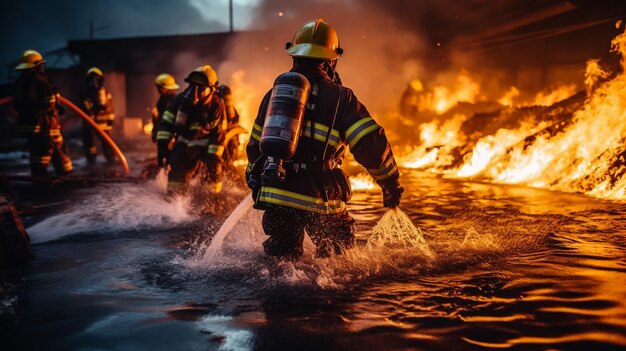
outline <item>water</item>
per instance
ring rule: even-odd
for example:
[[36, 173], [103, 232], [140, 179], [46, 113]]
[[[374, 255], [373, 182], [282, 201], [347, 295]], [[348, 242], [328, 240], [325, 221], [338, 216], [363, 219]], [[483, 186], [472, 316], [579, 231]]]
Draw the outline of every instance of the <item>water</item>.
[[[233, 230], [240, 222], [247, 213], [252, 210], [253, 200], [251, 196], [246, 196], [242, 202], [235, 208], [231, 214], [222, 225], [218, 231], [213, 237], [208, 245], [200, 243], [200, 248], [196, 254], [196, 259], [203, 261], [210, 261], [218, 259], [223, 253], [222, 251], [225, 237], [233, 231]], [[245, 231], [248, 228], [244, 228]]]
[[[239, 207], [239, 220], [223, 226], [220, 236], [216, 235], [227, 216], [184, 220], [176, 224], [162, 213], [156, 227], [150, 213], [152, 195], [133, 193], [126, 201], [136, 208], [127, 229], [112, 213], [103, 224], [96, 220], [74, 228], [73, 235], [33, 246], [35, 258], [27, 267], [18, 300], [15, 325], [7, 329], [19, 346], [34, 349], [212, 349], [235, 350], [259, 349], [340, 350], [393, 348], [435, 350], [504, 348], [516, 350], [620, 350], [626, 347], [626, 233], [626, 204], [581, 196], [520, 187], [458, 181], [407, 170], [402, 179], [406, 190], [401, 212], [383, 210], [379, 192], [357, 192], [349, 208], [358, 221], [358, 246], [343, 256], [316, 260], [311, 242], [307, 240], [303, 259], [295, 263], [266, 258], [260, 246], [265, 237], [260, 227], [261, 214], [244, 201]], [[149, 186], [127, 184], [113, 191], [100, 187], [95, 194], [75, 194], [93, 202], [135, 187], [151, 194]], [[75, 209], [50, 217], [47, 221], [77, 213]], [[161, 196], [156, 203], [176, 208]]]
[[110, 233], [128, 230], [166, 229], [178, 225], [186, 223], [196, 218], [191, 212], [191, 197], [180, 195], [170, 197], [165, 195], [167, 188], [167, 176], [162, 169], [156, 179], [145, 184], [116, 184], [102, 185], [86, 194], [63, 212], [48, 218], [27, 228], [32, 244], [38, 244], [85, 232], [94, 233]]

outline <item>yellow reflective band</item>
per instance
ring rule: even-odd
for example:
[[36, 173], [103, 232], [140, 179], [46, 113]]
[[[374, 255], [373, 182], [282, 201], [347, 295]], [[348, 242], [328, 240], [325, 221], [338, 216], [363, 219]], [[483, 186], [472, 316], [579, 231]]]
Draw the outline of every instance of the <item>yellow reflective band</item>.
[[361, 119], [348, 128], [346, 132], [346, 141], [352, 149], [363, 137], [372, 132], [380, 128], [380, 127], [371, 117], [367, 117]]
[[71, 171], [73, 170], [73, 166], [71, 161], [65, 163], [64, 162], [62, 166], [65, 171]]
[[[329, 129], [329, 127], [323, 124], [319, 123], [314, 123], [314, 128], [323, 131], [325, 136]], [[338, 130], [334, 129], [333, 129], [331, 133], [332, 136], [336, 136], [339, 140], [340, 134]], [[310, 129], [311, 127], [311, 121], [306, 121], [304, 125], [306, 129], [307, 128]]]
[[[314, 139], [318, 141], [325, 142], [326, 142], [326, 137], [316, 133], [314, 136]], [[337, 148], [339, 144], [331, 138], [329, 140], [329, 145], [335, 147], [333, 148]], [[306, 130], [303, 134], [304, 135], [301, 136], [310, 138], [311, 136], [310, 130]]]
[[97, 126], [101, 129], [105, 131], [111, 130], [112, 128], [113, 127], [106, 123], [97, 123]]
[[224, 150], [224, 146], [220, 145], [209, 145], [208, 148], [208, 154], [214, 154], [218, 156], [222, 156]]
[[111, 121], [115, 119], [115, 115], [111, 113], [109, 114], [101, 114], [95, 117], [98, 122], [102, 122]]
[[345, 210], [345, 203], [340, 200], [332, 200], [325, 202], [320, 198], [313, 197], [281, 189], [270, 187], [262, 187], [259, 196], [258, 201], [289, 207], [322, 214], [337, 213], [341, 212]]
[[157, 140], [170, 140], [172, 137], [172, 133], [168, 131], [158, 131], [157, 134]]
[[379, 169], [368, 169], [368, 171], [372, 177], [376, 180], [383, 180], [388, 178], [398, 172], [398, 169], [396, 165], [395, 159], [392, 157], [388, 157], [388, 158]]
[[262, 127], [255, 123], [254, 122], [253, 128], [251, 134], [251, 139], [253, 139], [260, 142], [262, 133]]
[[[328, 134], [329, 127], [319, 123], [314, 123], [313, 133], [314, 135], [314, 139], [318, 141], [325, 142]], [[341, 142], [340, 135], [339, 131], [333, 129], [330, 136], [329, 140], [329, 144], [335, 148], [339, 146]], [[307, 121], [305, 122], [302, 136], [311, 138], [311, 121]]]
[[163, 115], [162, 120], [168, 123], [173, 124], [175, 117], [170, 111], [165, 111]]
[[208, 139], [204, 139], [190, 140], [185, 138], [179, 135], [176, 141], [182, 143], [183, 143], [190, 147], [195, 146], [207, 146], [209, 145], [209, 141]]

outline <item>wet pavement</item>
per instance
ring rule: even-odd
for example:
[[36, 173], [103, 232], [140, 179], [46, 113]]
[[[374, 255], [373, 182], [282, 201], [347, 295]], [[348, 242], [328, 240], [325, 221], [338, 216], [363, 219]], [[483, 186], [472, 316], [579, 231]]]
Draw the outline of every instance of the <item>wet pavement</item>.
[[[626, 204], [583, 196], [522, 187], [461, 181], [406, 169], [402, 181], [407, 191], [401, 208], [421, 230], [431, 252], [395, 245], [364, 249], [367, 238], [383, 213], [379, 191], [357, 191], [349, 207], [359, 224], [359, 246], [344, 256], [315, 260], [309, 241], [301, 262], [280, 262], [264, 257], [261, 248], [260, 213], [248, 210], [225, 240], [220, 257], [206, 255], [205, 250], [227, 214], [199, 215], [189, 199], [165, 197], [155, 183], [105, 184], [89, 190], [76, 190], [70, 195], [80, 200], [39, 218], [25, 218], [33, 240], [34, 259], [21, 271], [13, 323], [5, 329], [12, 349], [55, 350], [204, 350], [295, 349], [302, 350], [409, 349], [437, 350], [502, 348], [516, 350], [617, 350], [626, 347]], [[229, 213], [245, 195], [245, 190], [231, 185], [225, 195], [229, 200], [220, 209]]]

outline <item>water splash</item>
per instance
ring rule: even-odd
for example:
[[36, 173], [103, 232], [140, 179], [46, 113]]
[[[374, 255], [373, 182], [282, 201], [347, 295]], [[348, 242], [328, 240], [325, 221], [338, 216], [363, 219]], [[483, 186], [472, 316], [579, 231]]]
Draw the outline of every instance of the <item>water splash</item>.
[[223, 224], [213, 238], [203, 255], [203, 260], [217, 259], [221, 255], [225, 237], [229, 234], [245, 214], [252, 209], [253, 204], [253, 200], [251, 196], [246, 196], [243, 201], [239, 204]]
[[344, 254], [325, 259], [315, 258], [315, 246], [307, 236], [305, 237], [304, 254], [297, 262], [284, 261], [266, 257], [262, 248], [262, 242], [268, 237], [262, 232], [261, 219], [261, 211], [252, 210], [252, 199], [250, 197], [242, 202], [221, 227], [211, 241], [195, 243], [195, 248], [188, 257], [176, 257], [175, 263], [183, 266], [193, 274], [198, 273], [205, 275], [215, 273], [219, 275], [227, 271], [237, 271], [241, 279], [254, 280], [260, 279], [271, 285], [312, 285], [323, 288], [337, 288], [382, 272], [403, 270], [409, 267], [413, 269], [432, 260], [434, 256], [420, 230], [414, 226], [408, 216], [399, 209], [388, 210], [370, 232], [357, 234], [357, 238], [368, 238], [366, 243], [361, 243]]
[[197, 242], [188, 256], [175, 258], [174, 263], [183, 267], [182, 274], [201, 279], [229, 281], [267, 288], [296, 287], [331, 289], [341, 289], [365, 282], [393, 277], [431, 274], [437, 272], [461, 269], [487, 261], [496, 261], [510, 256], [515, 252], [534, 252], [544, 248], [545, 231], [540, 228], [533, 228], [530, 233], [513, 228], [509, 230], [494, 229], [479, 219], [468, 222], [460, 231], [450, 228], [425, 235], [411, 220], [407, 214], [398, 209], [387, 210], [369, 230], [362, 230], [356, 233], [357, 245], [341, 255], [335, 255], [327, 259], [315, 258], [315, 245], [305, 236], [304, 255], [297, 261], [293, 262], [266, 257], [261, 244], [266, 238], [261, 225], [262, 212], [252, 209], [251, 200], [245, 200], [224, 224], [214, 238]]
[[381, 249], [385, 247], [393, 247], [400, 246], [404, 248], [414, 248], [419, 250], [430, 257], [434, 257], [420, 229], [416, 227], [405, 213], [397, 207], [387, 210], [383, 216], [374, 227], [371, 236], [367, 239], [366, 248], [369, 250], [374, 250]]
[[164, 188], [167, 184], [167, 178], [160, 173], [156, 180], [145, 184], [113, 184], [97, 188], [95, 193], [84, 198], [65, 211], [35, 224], [27, 229], [33, 244], [41, 243], [80, 233], [105, 232], [156, 228], [165, 229], [196, 219], [190, 212], [190, 198], [182, 195], [171, 197], [163, 196]]
[[161, 168], [157, 174], [155, 178], [151, 183], [152, 184], [152, 188], [158, 192], [163, 194], [167, 193], [168, 177], [168, 173], [166, 168]]

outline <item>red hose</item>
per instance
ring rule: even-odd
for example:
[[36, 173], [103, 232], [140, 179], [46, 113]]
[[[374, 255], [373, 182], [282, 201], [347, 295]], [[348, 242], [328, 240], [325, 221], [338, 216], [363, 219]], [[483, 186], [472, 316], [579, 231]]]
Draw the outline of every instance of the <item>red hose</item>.
[[8, 96], [8, 97], [1, 98], [0, 101], [0, 106], [12, 101], [14, 98], [12, 96]]
[[[107, 143], [114, 151], [120, 161], [122, 167], [123, 167], [125, 175], [129, 176], [129, 167], [125, 157], [121, 151], [112, 139], [101, 129], [97, 125], [92, 119], [79, 108], [74, 104], [70, 101], [61, 96], [60, 97], [60, 102], [72, 109], [75, 112], [93, 128]], [[0, 99], [0, 106], [12, 101], [14, 99], [11, 95]]]
[[97, 125], [92, 119], [73, 103], [62, 96], [60, 96], [60, 102], [70, 108], [80, 116], [84, 120], [89, 123], [92, 128], [101, 136], [114, 151], [120, 161], [121, 165], [123, 168], [126, 176], [130, 175], [129, 174], [129, 167], [127, 161], [125, 157], [114, 141], [100, 128]]

